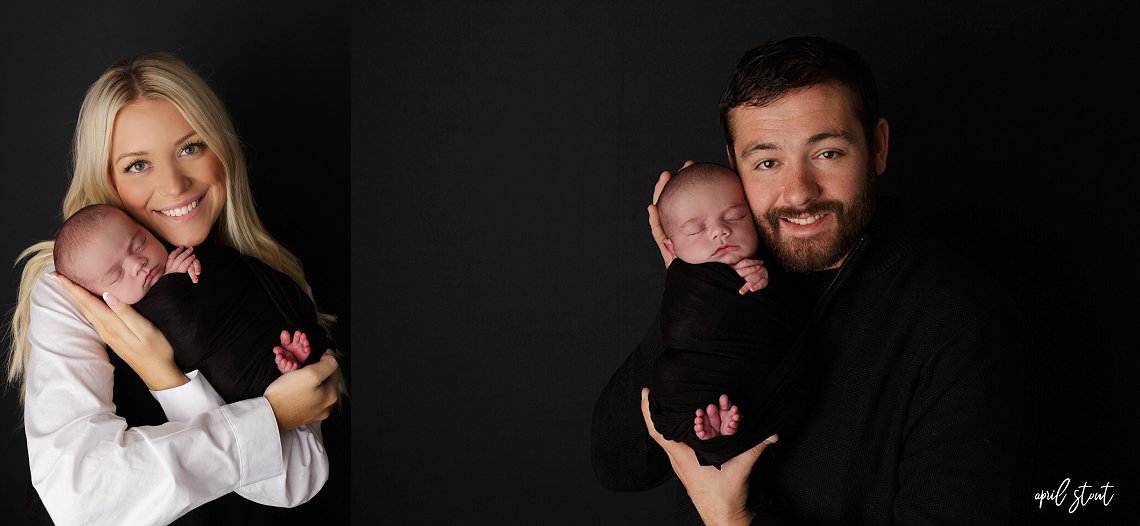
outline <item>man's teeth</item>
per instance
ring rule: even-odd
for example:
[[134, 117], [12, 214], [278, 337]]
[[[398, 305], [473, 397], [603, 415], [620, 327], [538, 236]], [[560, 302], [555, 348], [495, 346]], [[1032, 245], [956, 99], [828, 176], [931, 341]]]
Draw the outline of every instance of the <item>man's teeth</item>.
[[199, 202], [200, 201], [196, 200], [183, 207], [171, 210], [159, 211], [163, 214], [169, 217], [179, 217], [184, 215], [195, 209]]
[[819, 220], [822, 216], [821, 214], [817, 214], [804, 218], [786, 218], [788, 221], [798, 225], [808, 225], [813, 223]]

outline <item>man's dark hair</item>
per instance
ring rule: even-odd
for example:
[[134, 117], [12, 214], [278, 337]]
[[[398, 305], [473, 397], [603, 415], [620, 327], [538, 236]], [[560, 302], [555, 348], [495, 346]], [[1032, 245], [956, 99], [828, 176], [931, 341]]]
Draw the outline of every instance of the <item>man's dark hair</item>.
[[868, 146], [873, 143], [875, 126], [880, 116], [878, 94], [872, 74], [863, 59], [854, 51], [840, 44], [817, 37], [801, 36], [777, 41], [770, 41], [746, 52], [739, 61], [722, 95], [719, 108], [720, 120], [731, 155], [735, 156], [728, 114], [731, 109], [743, 106], [765, 106], [792, 92], [812, 86], [827, 83], [839, 83], [850, 91], [855, 112], [861, 123]]

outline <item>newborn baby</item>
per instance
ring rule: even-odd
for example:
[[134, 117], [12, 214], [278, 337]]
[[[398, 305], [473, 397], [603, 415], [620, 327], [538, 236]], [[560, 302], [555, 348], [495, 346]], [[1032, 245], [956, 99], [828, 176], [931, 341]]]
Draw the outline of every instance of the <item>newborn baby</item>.
[[802, 409], [798, 406], [804, 353], [792, 351], [806, 321], [801, 303], [782, 277], [769, 268], [771, 285], [761, 291], [739, 294], [744, 281], [731, 266], [746, 258], [754, 257], [761, 248], [753, 218], [737, 174], [726, 167], [708, 162], [683, 168], [667, 182], [657, 202], [666, 249], [677, 257], [668, 268], [661, 310], [663, 354], [654, 362], [650, 387], [650, 408], [655, 427], [665, 438], [689, 444], [702, 465], [718, 465], [788, 427]]
[[[201, 369], [227, 403], [260, 396], [275, 377], [303, 366], [312, 354], [307, 333], [321, 334], [311, 302], [289, 278], [223, 245], [204, 243], [197, 249], [179, 247], [168, 253], [166, 248], [152, 233], [113, 205], [89, 205], [69, 217], [56, 235], [54, 254], [56, 271], [98, 296], [110, 295], [134, 307], [163, 331], [175, 351], [175, 362], [185, 371]], [[200, 281], [202, 267], [198, 255], [207, 256], [208, 278]], [[272, 361], [264, 350], [279, 339]], [[291, 335], [280, 327], [302, 328]]]

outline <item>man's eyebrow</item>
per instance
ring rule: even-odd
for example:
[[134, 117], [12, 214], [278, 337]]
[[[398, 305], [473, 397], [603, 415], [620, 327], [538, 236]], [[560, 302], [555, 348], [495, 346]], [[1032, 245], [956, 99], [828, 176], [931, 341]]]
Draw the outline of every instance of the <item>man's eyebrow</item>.
[[773, 150], [777, 150], [779, 149], [775, 143], [767, 142], [763, 143], [754, 143], [745, 148], [740, 155], [743, 158], [759, 151]]
[[826, 132], [818, 133], [808, 138], [805, 144], [815, 144], [830, 139], [837, 138], [845, 140], [849, 142], [854, 142], [854, 138], [852, 134], [845, 130], [837, 130]]
[[[128, 152], [120, 155], [115, 159], [115, 163], [117, 163], [123, 159], [123, 158], [135, 156], [143, 156], [149, 153], [145, 151], [136, 151], [134, 152]], [[176, 147], [198, 133], [197, 131], [192, 131], [185, 135], [174, 142], [174, 146]]]

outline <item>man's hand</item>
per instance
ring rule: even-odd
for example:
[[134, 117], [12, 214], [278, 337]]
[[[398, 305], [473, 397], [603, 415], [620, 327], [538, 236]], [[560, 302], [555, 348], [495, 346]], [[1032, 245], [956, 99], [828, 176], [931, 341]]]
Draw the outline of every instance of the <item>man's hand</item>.
[[768, 270], [763, 265], [763, 260], [746, 258], [741, 260], [731, 267], [746, 281], [738, 292], [742, 295], [750, 292], [754, 292], [762, 289], [768, 285]]
[[[660, 174], [658, 182], [655, 185], [651, 204], [647, 207], [651, 232], [658, 247], [667, 269], [675, 258], [675, 257], [666, 247], [664, 243], [666, 236], [662, 227], [658, 209], [656, 205], [663, 189], [673, 174], [668, 171], [664, 171]], [[683, 164], [682, 169], [694, 164], [693, 160], [688, 160]]]
[[188, 274], [193, 283], [197, 283], [201, 272], [201, 264], [192, 253], [194, 247], [189, 247], [179, 246], [168, 255], [168, 260], [166, 265], [165, 274], [184, 272]]
[[650, 435], [665, 451], [675, 472], [687, 491], [705, 524], [711, 526], [738, 525], [749, 525], [755, 516], [754, 512], [747, 507], [748, 479], [753, 466], [765, 448], [778, 440], [778, 436], [773, 435], [751, 449], [724, 463], [719, 470], [711, 466], [701, 466], [690, 448], [685, 444], [666, 440], [655, 428], [651, 420], [648, 402], [649, 389], [645, 388], [642, 392], [641, 407], [645, 424]]

